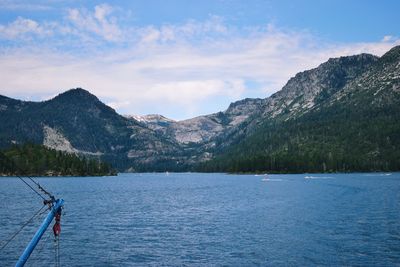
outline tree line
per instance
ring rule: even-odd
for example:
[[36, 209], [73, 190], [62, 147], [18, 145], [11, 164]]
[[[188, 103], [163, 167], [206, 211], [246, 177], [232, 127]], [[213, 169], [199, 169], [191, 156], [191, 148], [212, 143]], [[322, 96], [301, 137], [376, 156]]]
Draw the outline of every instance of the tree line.
[[76, 155], [47, 148], [42, 145], [32, 144], [25, 144], [23, 145], [15, 145], [7, 149], [0, 152], [0, 174], [4, 176], [13, 176], [17, 175], [34, 176], [97, 176], [114, 175], [116, 172], [111, 165], [94, 158], [87, 158]]

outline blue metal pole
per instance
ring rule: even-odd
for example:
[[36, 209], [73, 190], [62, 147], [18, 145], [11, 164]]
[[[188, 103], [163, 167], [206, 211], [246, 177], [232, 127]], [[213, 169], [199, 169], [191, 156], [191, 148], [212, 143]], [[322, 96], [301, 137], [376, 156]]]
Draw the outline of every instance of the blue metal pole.
[[28, 259], [43, 235], [55, 216], [57, 211], [63, 206], [64, 200], [62, 199], [57, 199], [51, 210], [42, 223], [40, 227], [35, 234], [30, 242], [25, 249], [23, 253], [20, 257], [18, 261], [15, 266], [17, 267], [24, 266], [24, 265]]

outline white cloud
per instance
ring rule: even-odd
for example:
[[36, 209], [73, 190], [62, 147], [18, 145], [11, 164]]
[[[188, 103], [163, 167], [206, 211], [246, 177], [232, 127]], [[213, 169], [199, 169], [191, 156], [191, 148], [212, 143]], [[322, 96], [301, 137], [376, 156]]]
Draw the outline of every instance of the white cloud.
[[105, 104], [113, 108], [114, 109], [120, 109], [125, 107], [129, 107], [131, 104], [131, 102], [129, 101], [121, 101], [117, 102], [108, 102]]
[[71, 21], [78, 30], [88, 33], [94, 34], [103, 38], [108, 41], [119, 41], [121, 37], [122, 32], [117, 23], [117, 18], [108, 16], [113, 12], [112, 7], [106, 4], [96, 5], [93, 13], [85, 9], [69, 9], [67, 19]]
[[[233, 101], [248, 97], [266, 97], [281, 88], [287, 80], [298, 72], [315, 67], [331, 57], [367, 53], [381, 55], [395, 45], [400, 44], [400, 40], [393, 37], [384, 37], [381, 41], [366, 43], [338, 43], [334, 44], [324, 41], [304, 31], [283, 30], [270, 25], [258, 28], [238, 29], [225, 24], [222, 18], [213, 16], [202, 22], [190, 20], [182, 24], [166, 24], [158, 27], [151, 25], [127, 29], [120, 26], [113, 14], [114, 10], [110, 5], [97, 5], [91, 12], [85, 9], [69, 9], [66, 21], [41, 23], [32, 20], [21, 18], [7, 25], [0, 25], [0, 36], [11, 38], [18, 38], [32, 34], [40, 35], [51, 34], [58, 36], [46, 44], [40, 43], [33, 47], [29, 45], [14, 49], [2, 49], [0, 56], [0, 72], [2, 76], [2, 86], [0, 93], [10, 96], [31, 95], [53, 95], [70, 88], [80, 87], [88, 89], [120, 112], [133, 114], [158, 113], [177, 119], [223, 110]], [[60, 50], [48, 48], [60, 42], [66, 47], [71, 46], [68, 37], [77, 37], [84, 47], [88, 42], [95, 52], [83, 54], [73, 50], [64, 49]], [[252, 89], [250, 82], [258, 85]], [[93, 41], [92, 36], [100, 38]]]
[[166, 24], [159, 27], [151, 26], [146, 27], [137, 29], [137, 31], [141, 37], [141, 41], [145, 43], [149, 43], [150, 42], [155, 43], [178, 42], [186, 42], [194, 38], [199, 42], [207, 40], [216, 36], [221, 37], [228, 33], [228, 27], [224, 23], [223, 18], [216, 16], [210, 16], [207, 20], [201, 22], [190, 20], [183, 24], [178, 25]]
[[0, 3], [0, 9], [5, 10], [12, 10], [37, 11], [50, 10], [53, 8], [49, 5], [43, 4], [37, 4], [39, 3], [32, 4], [21, 1], [13, 0], [1, 0]]
[[139, 30], [138, 32], [140, 33], [141, 37], [141, 42], [146, 44], [148, 43], [152, 43], [157, 41], [160, 39], [161, 33], [159, 30], [152, 26], [150, 26]]
[[0, 37], [7, 39], [10, 39], [25, 38], [30, 34], [39, 35], [43, 35], [50, 34], [52, 33], [51, 29], [44, 27], [34, 20], [18, 17], [16, 20], [11, 23], [7, 25], [0, 25]]
[[395, 39], [394, 37], [390, 35], [387, 35], [383, 37], [382, 42], [389, 42]]

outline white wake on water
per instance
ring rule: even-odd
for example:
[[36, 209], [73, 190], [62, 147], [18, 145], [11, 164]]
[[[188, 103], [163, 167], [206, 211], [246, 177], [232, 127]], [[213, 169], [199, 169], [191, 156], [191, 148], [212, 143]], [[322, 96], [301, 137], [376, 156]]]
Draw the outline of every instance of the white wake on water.
[[305, 176], [304, 179], [333, 179], [333, 177], [325, 176]]
[[260, 181], [271, 181], [278, 182], [283, 181], [283, 179], [273, 178], [265, 178]]
[[391, 173], [378, 173], [374, 174], [366, 174], [363, 176], [389, 176], [393, 174]]

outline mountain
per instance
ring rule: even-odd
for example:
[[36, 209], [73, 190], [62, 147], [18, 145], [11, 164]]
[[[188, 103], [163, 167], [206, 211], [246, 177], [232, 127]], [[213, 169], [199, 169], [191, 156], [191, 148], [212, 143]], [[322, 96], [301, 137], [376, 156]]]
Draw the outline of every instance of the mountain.
[[253, 115], [260, 112], [262, 108], [263, 99], [252, 99], [248, 98], [231, 104], [226, 111], [225, 111], [203, 116], [199, 116], [191, 119], [180, 121], [175, 121], [164, 117], [160, 115], [149, 115], [143, 116], [127, 115], [126, 117], [138, 123], [141, 123], [147, 127], [156, 131], [173, 139], [180, 144], [188, 144], [193, 143], [197, 144], [202, 143], [206, 143], [220, 134], [240, 124]]
[[[255, 131], [264, 121], [272, 119], [279, 121], [298, 116], [308, 111], [322, 102], [331, 95], [340, 90], [348, 83], [366, 70], [377, 61], [378, 57], [366, 54], [362, 54], [354, 56], [335, 58], [330, 59], [316, 68], [299, 73], [289, 80], [285, 86], [278, 92], [267, 98], [257, 100], [257, 108], [252, 110], [251, 115], [244, 119], [237, 125], [218, 135], [213, 137], [213, 140], [215, 149], [209, 153], [217, 154], [245, 139]], [[250, 106], [245, 102], [239, 101], [244, 110]], [[235, 103], [230, 106], [235, 106]]]
[[85, 90], [78, 88], [63, 93], [50, 100], [42, 102], [28, 102], [16, 100], [1, 96], [0, 101], [1, 110], [0, 115], [0, 146], [4, 148], [14, 144], [22, 144], [28, 142], [42, 144], [54, 149], [96, 157], [100, 157], [106, 159], [116, 167], [122, 170], [129, 167], [133, 169], [150, 164], [156, 165], [159, 161], [166, 162], [164, 154], [168, 153], [178, 155], [180, 148], [172, 141], [159, 135], [152, 130], [126, 118], [118, 114], [111, 108], [102, 103], [99, 99]]
[[[199, 162], [205, 161], [211, 159], [216, 148], [216, 140], [232, 131], [236, 132], [239, 129], [244, 127], [245, 122], [263, 111], [263, 99], [252, 99], [248, 98], [231, 104], [225, 111], [181, 121], [174, 121], [159, 115], [151, 115], [143, 116], [127, 115], [126, 118], [143, 126], [153, 130], [160, 135], [174, 141], [181, 149], [181, 155], [180, 160], [186, 163], [184, 169], [189, 170]], [[224, 144], [229, 144], [229, 141]]]
[[299, 73], [289, 80], [285, 86], [278, 92], [266, 99], [265, 104], [264, 117], [276, 117], [280, 115], [286, 118], [300, 115], [325, 101], [334, 94], [342, 89], [349, 83], [367, 70], [378, 61], [378, 57], [366, 54], [344, 57], [330, 59], [316, 68]]
[[244, 99], [231, 104], [225, 111], [181, 121], [175, 121], [159, 115], [135, 116], [121, 116], [87, 91], [79, 88], [70, 90], [44, 102], [27, 102], [0, 96], [0, 147], [5, 148], [15, 144], [30, 142], [41, 144], [51, 148], [92, 157], [98, 157], [111, 163], [121, 171], [186, 171], [190, 170], [243, 172], [252, 171], [284, 172], [344, 171], [400, 170], [400, 128], [399, 124], [400, 112], [400, 46], [393, 48], [381, 57], [365, 54], [330, 59], [316, 68], [298, 73], [279, 91], [266, 99]]
[[244, 172], [250, 171], [271, 172], [314, 172], [337, 171], [391, 171], [400, 169], [400, 47], [395, 47], [380, 58], [367, 55], [362, 55], [332, 59], [315, 69], [298, 74], [288, 82], [281, 91], [266, 99], [264, 114], [256, 119], [260, 124], [251, 134], [243, 138], [236, 144], [221, 152], [212, 160], [202, 164], [198, 169], [204, 171], [221, 171]]

